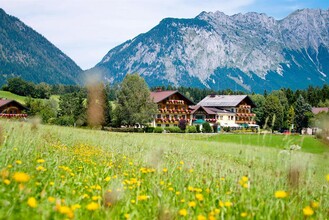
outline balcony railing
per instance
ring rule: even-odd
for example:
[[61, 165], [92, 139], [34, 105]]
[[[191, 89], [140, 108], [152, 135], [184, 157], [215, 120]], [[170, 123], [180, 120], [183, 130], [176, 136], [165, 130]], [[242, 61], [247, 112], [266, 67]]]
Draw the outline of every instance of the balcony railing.
[[26, 114], [0, 114], [0, 118], [23, 118], [29, 116]]
[[238, 124], [256, 124], [256, 122], [254, 121], [246, 121], [240, 120], [235, 122]]
[[185, 104], [184, 100], [169, 100], [165, 103], [168, 104], [184, 105]]
[[165, 113], [178, 114], [191, 114], [192, 111], [191, 110], [177, 109], [168, 109], [162, 108], [164, 109], [159, 109], [160, 114], [161, 113]]
[[[178, 122], [182, 119], [172, 119], [162, 118], [164, 119], [160, 118], [157, 118], [156, 121], [156, 123], [180, 123]], [[185, 118], [186, 122], [190, 122], [190, 119], [186, 119]]]
[[252, 113], [236, 113], [236, 116], [247, 117], [252, 117], [256, 116], [256, 114]]

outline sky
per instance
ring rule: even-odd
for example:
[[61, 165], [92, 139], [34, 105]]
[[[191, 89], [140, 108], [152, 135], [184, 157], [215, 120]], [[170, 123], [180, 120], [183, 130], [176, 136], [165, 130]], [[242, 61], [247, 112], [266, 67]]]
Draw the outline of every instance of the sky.
[[111, 49], [130, 39], [148, 31], [159, 23], [162, 19], [167, 17], [184, 18], [191, 18], [195, 17], [203, 11], [211, 12], [220, 11], [226, 14], [231, 15], [238, 13], [255, 12], [265, 13], [279, 20], [285, 17], [297, 9], [308, 8], [320, 8], [328, 10], [329, 6], [329, 0], [213, 0], [66, 0], [62, 1], [56, 0], [0, 0], [0, 7], [9, 14], [16, 17], [45, 37], [52, 43], [72, 59], [84, 70], [91, 68], [97, 64], [107, 53]]

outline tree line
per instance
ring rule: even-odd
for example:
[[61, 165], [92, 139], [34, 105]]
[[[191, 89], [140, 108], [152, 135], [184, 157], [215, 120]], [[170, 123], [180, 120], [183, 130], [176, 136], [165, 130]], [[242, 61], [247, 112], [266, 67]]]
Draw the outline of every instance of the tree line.
[[[121, 84], [112, 85], [101, 83], [93, 86], [101, 89], [96, 98], [91, 96], [87, 86], [71, 85], [49, 85], [44, 83], [36, 84], [25, 81], [20, 78], [14, 78], [8, 79], [7, 84], [1, 89], [20, 95], [27, 96], [26, 102], [30, 115], [37, 115], [41, 117], [45, 123], [50, 123], [62, 125], [68, 125], [85, 126], [89, 124], [88, 119], [88, 115], [94, 114], [98, 111], [88, 112], [88, 108], [94, 103], [95, 109], [104, 109], [103, 115], [98, 124], [103, 127], [110, 126], [119, 127], [123, 125], [128, 126], [133, 126], [137, 124], [146, 124], [152, 120], [152, 116], [156, 113], [156, 105], [149, 100], [150, 92], [160, 88], [155, 86], [149, 90], [143, 78], [136, 74], [128, 74]], [[304, 90], [293, 90], [285, 88], [269, 93], [265, 90], [263, 94], [249, 94], [256, 106], [253, 111], [257, 115], [255, 119], [258, 125], [265, 129], [268, 128], [274, 130], [288, 130], [293, 129], [298, 131], [314, 122], [317, 118], [312, 115], [311, 107], [329, 107], [329, 85], [324, 85], [321, 87], [315, 87], [311, 86]], [[240, 95], [246, 93], [239, 91], [233, 91], [229, 89], [216, 91], [215, 90], [186, 87], [161, 86], [161, 90], [178, 90], [188, 98], [197, 103], [209, 94], [228, 95]], [[59, 99], [51, 98], [51, 95], [59, 95]], [[97, 107], [97, 103], [103, 106]], [[101, 102], [98, 100], [105, 100]]]

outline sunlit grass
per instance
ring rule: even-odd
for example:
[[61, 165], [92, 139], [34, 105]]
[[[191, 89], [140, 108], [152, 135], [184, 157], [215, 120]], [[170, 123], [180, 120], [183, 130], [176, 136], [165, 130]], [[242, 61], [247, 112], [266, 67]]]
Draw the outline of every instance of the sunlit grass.
[[0, 124], [3, 128], [4, 141], [0, 149], [0, 219], [166, 219], [243, 219], [301, 219], [305, 218], [326, 219], [329, 207], [328, 157], [326, 153], [316, 154], [282, 151], [284, 146], [280, 149], [267, 147], [249, 146], [218, 141], [209, 141], [210, 135], [194, 140], [193, 135], [179, 134], [127, 134], [40, 125], [32, 129], [30, 124], [0, 120]]

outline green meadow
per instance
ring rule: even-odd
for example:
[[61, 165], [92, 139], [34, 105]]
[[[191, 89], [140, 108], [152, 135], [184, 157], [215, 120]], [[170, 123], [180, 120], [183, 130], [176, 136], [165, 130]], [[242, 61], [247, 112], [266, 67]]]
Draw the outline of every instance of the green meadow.
[[[24, 122], [15, 122], [7, 120], [0, 120], [0, 219], [199, 219], [328, 219], [329, 207], [329, 171], [328, 164], [329, 158], [328, 147], [312, 137], [275, 135], [269, 134], [264, 135], [222, 134], [218, 135], [182, 134], [109, 133], [104, 131], [42, 125]], [[292, 144], [301, 146], [301, 150], [288, 150]]]

